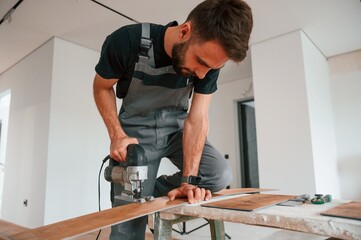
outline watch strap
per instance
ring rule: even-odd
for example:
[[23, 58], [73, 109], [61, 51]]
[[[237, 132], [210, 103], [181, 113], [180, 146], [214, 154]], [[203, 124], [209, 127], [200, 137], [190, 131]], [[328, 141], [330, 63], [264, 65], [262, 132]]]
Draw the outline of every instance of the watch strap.
[[202, 178], [198, 176], [194, 176], [190, 175], [192, 176], [182, 176], [181, 183], [186, 183], [194, 185], [199, 185], [201, 179]]

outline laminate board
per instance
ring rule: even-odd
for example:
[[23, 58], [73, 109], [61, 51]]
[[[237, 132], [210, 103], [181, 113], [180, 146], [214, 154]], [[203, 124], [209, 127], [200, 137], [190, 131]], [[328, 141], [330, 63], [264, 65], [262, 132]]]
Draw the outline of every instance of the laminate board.
[[164, 209], [168, 209], [175, 206], [179, 206], [187, 203], [187, 199], [178, 199], [171, 201], [166, 197], [160, 197], [151, 202], [141, 203], [133, 203], [97, 212], [66, 220], [34, 229], [10, 236], [10, 238], [15, 240], [34, 239], [62, 239], [76, 236], [87, 233], [106, 227], [153, 213]]
[[255, 193], [257, 193], [269, 191], [274, 191], [277, 189], [273, 189], [257, 188], [235, 188], [231, 189], [224, 189], [218, 192], [213, 193], [213, 197], [228, 195], [227, 196], [242, 194]]
[[361, 220], [361, 202], [352, 201], [348, 203], [344, 203], [340, 205], [323, 212], [321, 212], [321, 215], [329, 216], [334, 217], [348, 218], [357, 220]]
[[235, 210], [248, 211], [252, 211], [269, 206], [275, 205], [275, 204], [289, 200], [290, 198], [294, 198], [296, 196], [286, 195], [263, 194], [250, 194], [252, 195], [242, 196], [230, 199], [218, 201], [205, 204], [202, 204], [202, 206], [207, 207], [227, 209]]
[[24, 227], [7, 221], [3, 220], [0, 219], [0, 239], [3, 240], [7, 240], [10, 238], [7, 236], [22, 232], [29, 229], [29, 228]]

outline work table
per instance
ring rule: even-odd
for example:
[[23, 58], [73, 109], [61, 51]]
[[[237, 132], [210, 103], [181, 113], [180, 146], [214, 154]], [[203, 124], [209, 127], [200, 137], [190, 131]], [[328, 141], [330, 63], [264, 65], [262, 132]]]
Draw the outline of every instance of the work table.
[[212, 239], [224, 239], [223, 221], [263, 226], [297, 231], [321, 235], [343, 239], [361, 239], [361, 221], [357, 220], [335, 217], [323, 216], [319, 213], [349, 201], [334, 200], [334, 201], [320, 205], [308, 203], [303, 204], [297, 207], [280, 206], [276, 205], [256, 210], [250, 212], [215, 208], [203, 207], [199, 204], [191, 204], [178, 207], [161, 212], [156, 219], [156, 225], [161, 227], [165, 234], [160, 234], [158, 239], [168, 239], [167, 231], [164, 231], [164, 227], [169, 226], [168, 222], [178, 222], [185, 218], [203, 218], [216, 220], [214, 227], [220, 229], [213, 229]]

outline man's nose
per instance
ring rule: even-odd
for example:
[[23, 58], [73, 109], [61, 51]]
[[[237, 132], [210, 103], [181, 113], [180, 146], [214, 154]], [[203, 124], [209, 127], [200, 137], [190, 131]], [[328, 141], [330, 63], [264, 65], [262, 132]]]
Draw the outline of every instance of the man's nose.
[[198, 67], [195, 72], [197, 76], [199, 79], [203, 79], [210, 69], [206, 67], [200, 66], [202, 67]]

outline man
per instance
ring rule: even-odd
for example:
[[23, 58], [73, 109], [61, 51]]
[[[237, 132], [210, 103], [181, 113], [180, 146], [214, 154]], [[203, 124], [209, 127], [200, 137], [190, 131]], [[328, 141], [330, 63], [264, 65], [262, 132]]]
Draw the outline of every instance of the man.
[[[108, 36], [103, 45], [100, 60], [96, 67], [96, 74], [93, 85], [95, 101], [107, 128], [111, 142], [110, 153], [113, 163], [125, 160], [128, 145], [138, 143], [144, 148], [148, 161], [148, 180], [145, 181], [143, 195], [151, 195], [155, 197], [166, 195], [172, 200], [179, 197], [187, 197], [190, 203], [211, 199], [211, 192], [218, 191], [229, 185], [232, 179], [231, 171], [225, 159], [206, 139], [208, 130], [208, 111], [212, 94], [217, 88], [216, 82], [219, 72], [228, 60], [240, 62], [245, 58], [253, 23], [251, 9], [243, 0], [206, 0], [193, 9], [184, 23], [179, 25], [174, 21], [165, 26], [150, 24], [138, 24], [122, 27]], [[140, 218], [112, 227], [111, 239], [144, 239], [146, 218]], [[165, 156], [181, 170], [171, 176], [162, 176], [156, 179], [160, 161]], [[122, 105], [118, 116], [116, 108], [116, 96], [123, 99]], [[112, 195], [120, 194], [122, 187], [115, 184], [112, 188]], [[189, 182], [189, 176], [201, 176], [200, 183]], [[126, 203], [112, 197], [113, 207]], [[188, 103], [193, 91], [192, 101], [189, 109]], [[112, 87], [116, 84], [116, 95]]]

